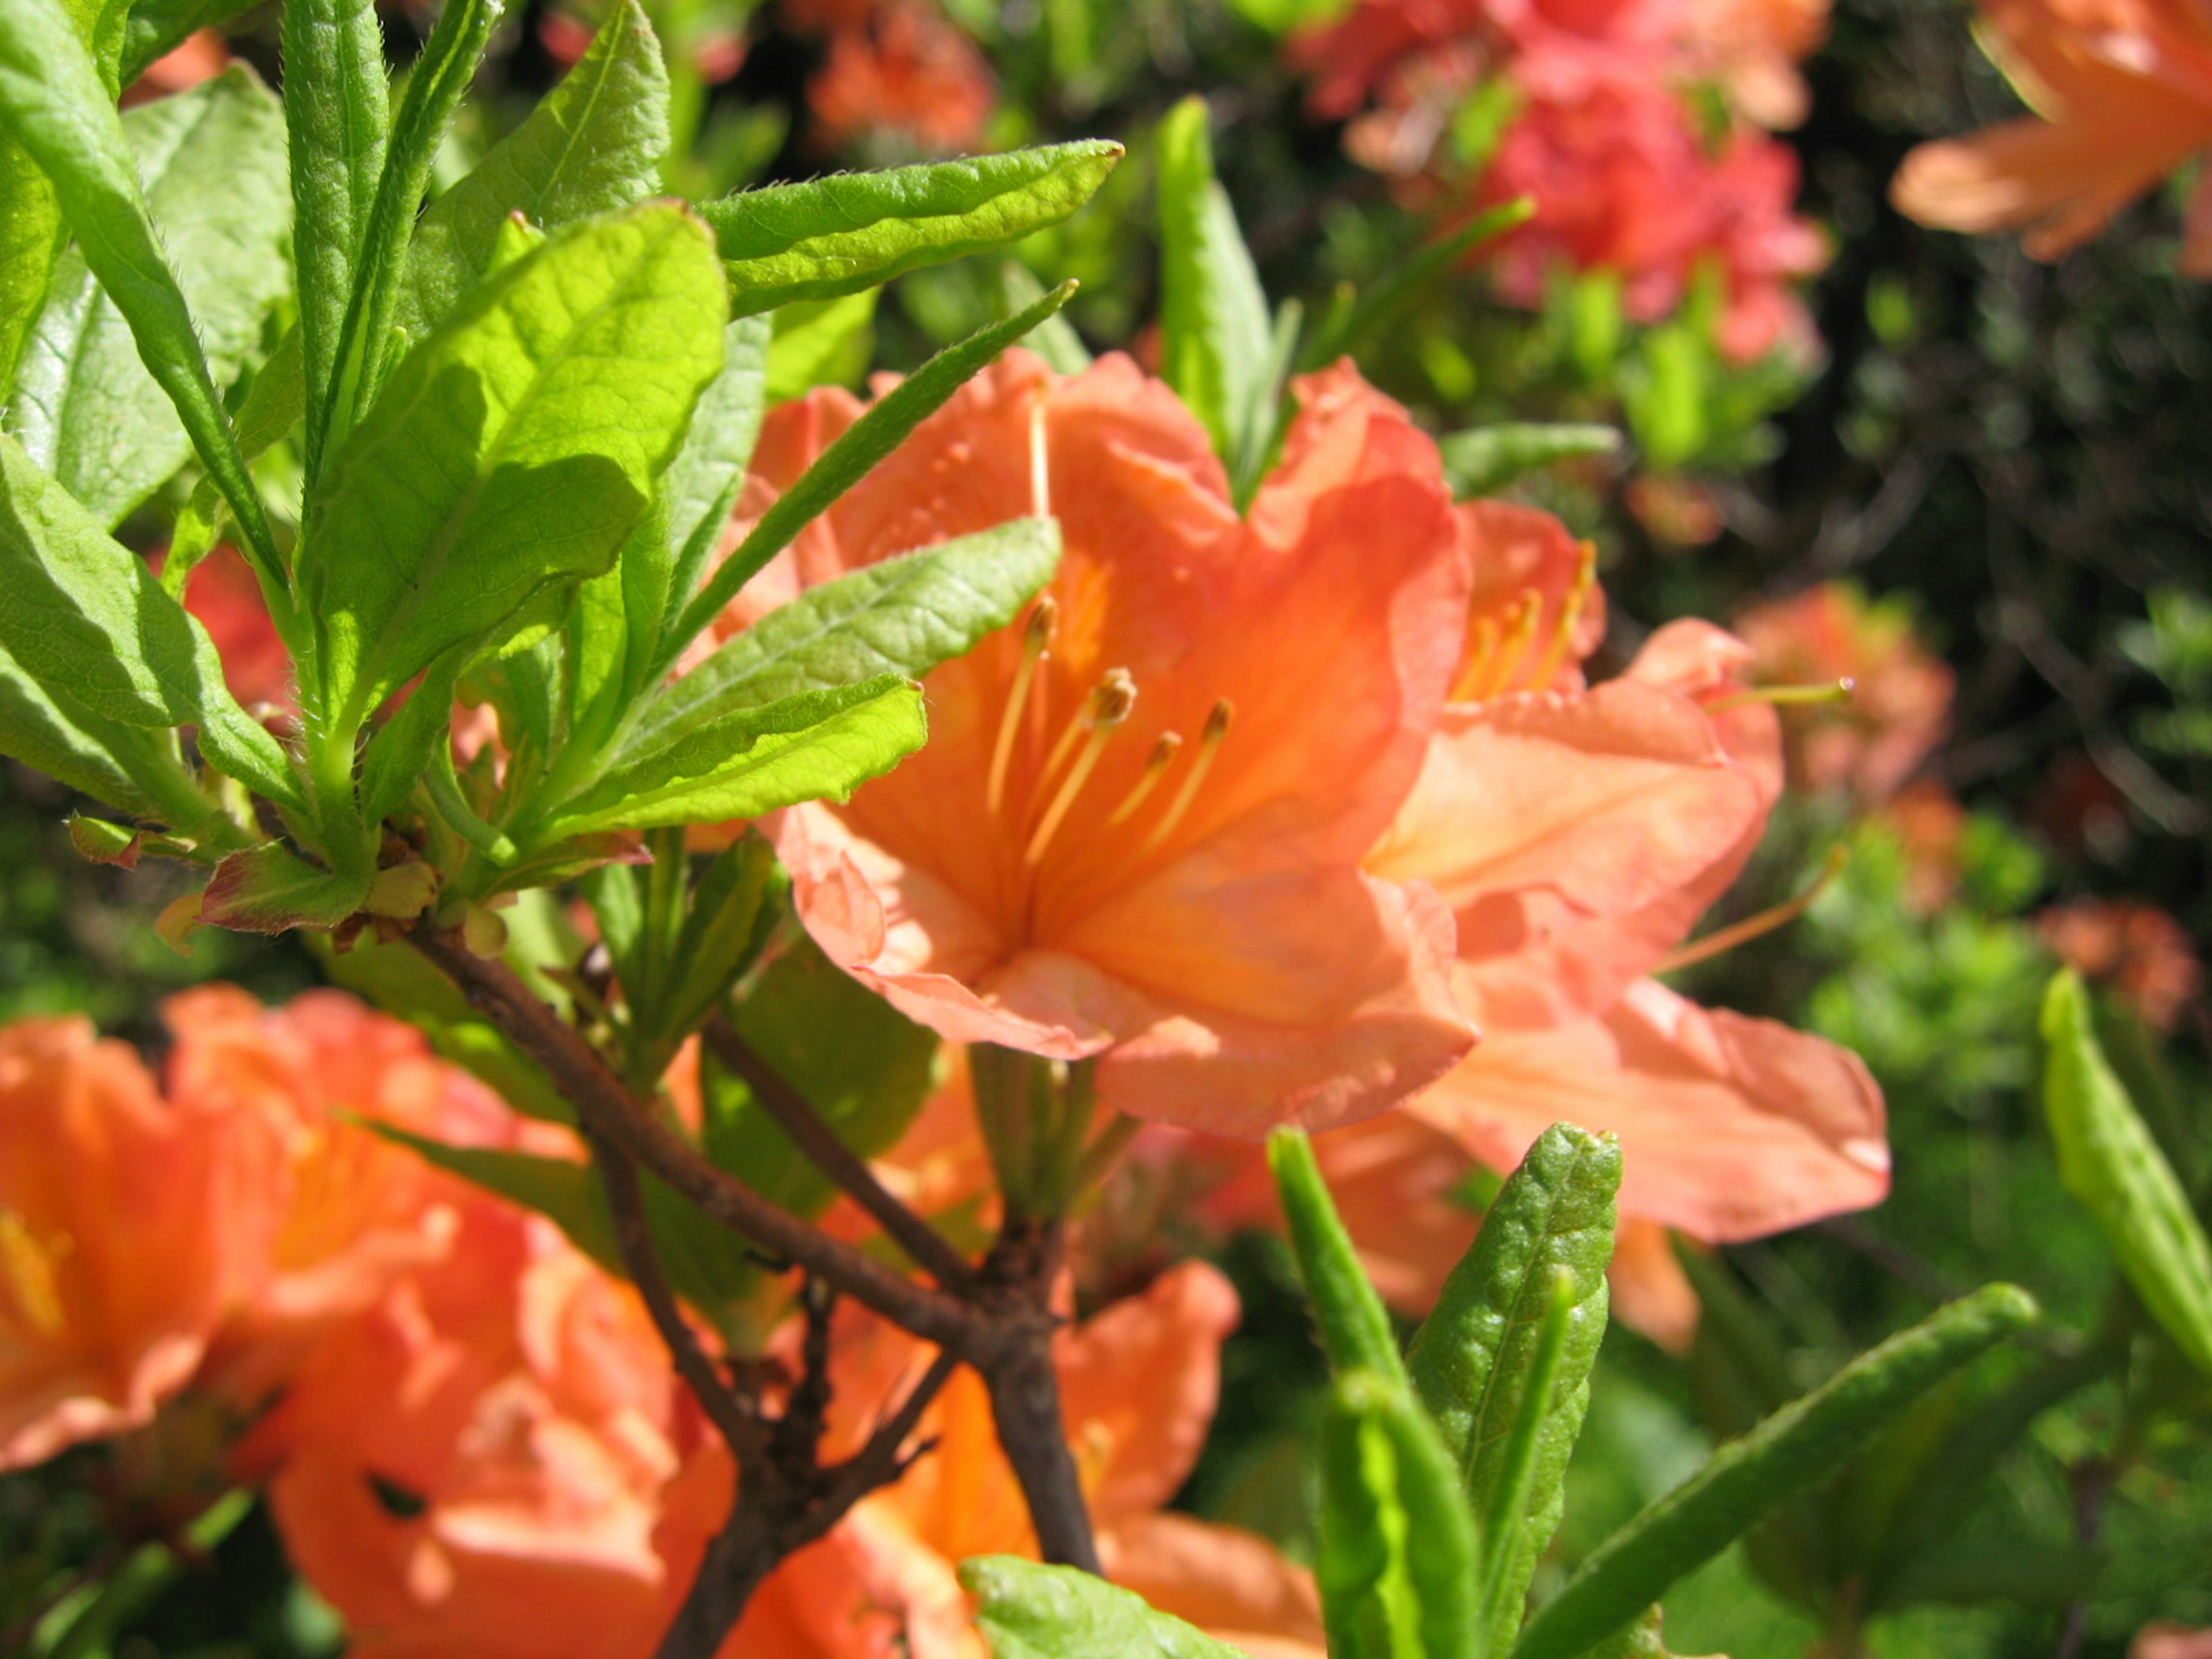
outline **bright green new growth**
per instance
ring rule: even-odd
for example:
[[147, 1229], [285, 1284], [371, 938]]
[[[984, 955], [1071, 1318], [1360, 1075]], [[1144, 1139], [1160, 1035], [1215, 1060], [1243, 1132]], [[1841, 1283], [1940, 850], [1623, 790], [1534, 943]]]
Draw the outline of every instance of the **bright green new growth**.
[[1620, 448], [1621, 436], [1616, 428], [1605, 425], [1504, 422], [1450, 434], [1438, 440], [1438, 449], [1455, 499], [1495, 495], [1529, 473], [1565, 460], [1613, 454]]
[[2200, 1371], [2212, 1377], [2212, 1248], [2179, 1181], [2103, 1053], [2094, 1031], [2087, 993], [2078, 976], [2068, 969], [2052, 978], [2044, 999], [2040, 1025], [2047, 1050], [2044, 1083], [2045, 1104], [2063, 1184], [2094, 1218], [2143, 1305]]
[[1064, 220], [1091, 198], [1124, 151], [1118, 143], [1093, 140], [953, 161], [771, 186], [700, 204], [698, 211], [713, 226], [731, 283], [735, 315], [748, 315], [794, 301], [830, 298], [880, 284], [909, 270], [999, 247]]
[[[237, 64], [187, 92], [125, 112], [122, 118], [149, 210], [198, 328], [210, 373], [219, 385], [235, 378], [259, 339], [264, 319], [286, 291], [283, 252], [290, 223], [282, 116], [276, 101], [248, 68]], [[8, 423], [29, 455], [106, 526], [114, 526], [190, 459], [192, 441], [144, 365], [126, 320], [76, 252], [58, 261], [46, 302], [24, 345]]]
[[1306, 1136], [1293, 1129], [1280, 1129], [1269, 1137], [1267, 1153], [1288, 1226], [1301, 1280], [1312, 1307], [1322, 1346], [1333, 1370], [1342, 1376], [1361, 1370], [1404, 1388], [1407, 1381], [1389, 1313], [1370, 1283], [1349, 1236], [1340, 1219]]
[[1606, 1270], [1611, 1256], [1621, 1159], [1617, 1142], [1560, 1123], [1540, 1135], [1489, 1207], [1476, 1242], [1454, 1270], [1407, 1352], [1407, 1371], [1461, 1468], [1472, 1510], [1485, 1521], [1485, 1651], [1503, 1653], [1511, 1642], [1536, 1562], [1557, 1528], [1563, 1507], [1565, 1467], [1589, 1402], [1589, 1376], [1607, 1318]]
[[1187, 1624], [1150, 1608], [1140, 1597], [1076, 1569], [1040, 1565], [1011, 1556], [970, 1558], [958, 1569], [961, 1583], [976, 1599], [978, 1620], [994, 1659], [1244, 1659], [1238, 1650], [1214, 1640]]
[[1477, 1534], [1450, 1453], [1401, 1377], [1355, 1368], [1339, 1376], [1330, 1397], [1320, 1442], [1321, 1487], [1316, 1571], [1332, 1659], [1470, 1659], [1479, 1650]]
[[1205, 101], [1194, 96], [1182, 101], [1163, 120], [1158, 134], [1158, 208], [1162, 247], [1160, 319], [1163, 377], [1206, 428], [1242, 501], [1255, 483], [1274, 436], [1277, 398], [1290, 354], [1279, 348], [1256, 272], [1226, 194], [1215, 177]]
[[406, 680], [450, 650], [487, 648], [544, 587], [605, 571], [647, 503], [657, 477], [680, 441], [696, 397], [720, 367], [723, 293], [703, 229], [677, 205], [653, 205], [565, 230], [480, 285], [445, 325], [401, 362], [379, 402], [337, 452], [307, 503], [298, 583], [318, 643], [302, 696], [331, 744], [348, 745], [371, 710]]
[[1583, 1561], [1562, 1592], [1537, 1613], [1512, 1650], [1513, 1659], [1571, 1659], [1642, 1614], [1677, 1579], [1703, 1564], [1786, 1498], [1829, 1476], [1853, 1449], [1899, 1416], [1929, 1389], [2001, 1340], [2029, 1326], [2040, 1316], [2034, 1301], [2017, 1287], [1994, 1284], [1963, 1298], [1853, 1361], [1826, 1384], [1769, 1418], [1741, 1438], [1720, 1448], [1696, 1474], [1632, 1520]]
[[265, 581], [282, 583], [279, 562], [264, 513], [237, 449], [199, 343], [194, 319], [162, 252], [140, 191], [134, 163], [112, 93], [60, 0], [12, 0], [0, 9], [0, 129], [21, 145], [46, 173], [86, 264], [128, 324], [145, 367], [169, 398], [204, 464], [228, 498]]

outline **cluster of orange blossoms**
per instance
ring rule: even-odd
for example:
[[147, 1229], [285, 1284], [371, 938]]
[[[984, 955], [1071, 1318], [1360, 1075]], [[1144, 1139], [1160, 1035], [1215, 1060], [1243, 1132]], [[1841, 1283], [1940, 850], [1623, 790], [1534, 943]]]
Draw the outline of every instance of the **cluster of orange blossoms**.
[[[1310, 102], [1319, 115], [1358, 118], [1346, 137], [1354, 155], [1381, 171], [1426, 182], [1416, 194], [1440, 195], [1458, 211], [1532, 197], [1534, 216], [1501, 243], [1496, 268], [1501, 291], [1517, 304], [1535, 304], [1554, 269], [1617, 275], [1628, 315], [1647, 322], [1671, 313], [1707, 266], [1721, 276], [1724, 299], [1717, 343], [1733, 361], [1749, 362], [1779, 346], [1808, 346], [1811, 322], [1790, 286], [1825, 264], [1825, 246], [1812, 225], [1790, 213], [1799, 174], [1794, 155], [1766, 134], [1802, 120], [1807, 96], [1795, 64], [1821, 40], [1827, 0], [1360, 0], [1343, 21], [1294, 42], [1293, 56], [1316, 76]], [[1477, 89], [1504, 88], [1510, 111], [1468, 204], [1452, 179], [1461, 117]], [[1694, 94], [1717, 86], [1728, 111], [1725, 132], [1714, 138]]]
[[[1779, 721], [1745, 684], [1747, 647], [1698, 621], [1661, 628], [1619, 677], [1593, 685], [1583, 670], [1605, 628], [1591, 551], [1533, 509], [1451, 499], [1434, 444], [1347, 367], [1305, 379], [1279, 465], [1241, 515], [1201, 426], [1167, 389], [1120, 356], [1066, 378], [1017, 351], [972, 382], [762, 574], [724, 619], [729, 632], [802, 587], [894, 554], [1037, 512], [1058, 518], [1066, 550], [1049, 590], [1014, 624], [928, 677], [932, 742], [847, 804], [798, 806], [763, 824], [790, 871], [799, 915], [830, 957], [942, 1036], [1091, 1063], [1101, 1103], [1153, 1123], [1078, 1234], [1077, 1273], [1114, 1283], [1115, 1226], [1151, 1200], [1217, 1227], [1265, 1216], [1254, 1138], [1284, 1122], [1313, 1130], [1351, 1224], [1394, 1300], [1422, 1308], [1473, 1228], [1455, 1193], [1561, 1118], [1620, 1134], [1626, 1156], [1619, 1305], [1664, 1340], [1695, 1315], [1662, 1230], [1735, 1240], [1875, 1201], [1887, 1184], [1881, 1098], [1855, 1057], [1801, 1032], [1690, 1004], [1655, 979], [1756, 844], [1784, 781]], [[130, 1053], [68, 1022], [21, 1024], [0, 1040], [0, 1444], [12, 1464], [149, 1423], [167, 1399], [216, 1400], [244, 1427], [231, 1468], [262, 1481], [297, 1566], [349, 1620], [360, 1654], [614, 1658], [649, 1650], [726, 1505], [732, 1467], [670, 1370], [640, 1306], [544, 1223], [427, 1168], [362, 1119], [456, 1143], [577, 1154], [563, 1129], [519, 1118], [401, 1028], [329, 993], [266, 1012], [234, 992], [180, 998], [161, 1090]], [[1059, 1339], [1068, 1431], [1114, 1576], [1258, 1656], [1320, 1652], [1312, 1583], [1256, 1538], [1161, 1512], [1205, 1437], [1236, 1300], [1210, 1268], [1184, 1262]], [[981, 1656], [951, 1566], [965, 1554], [1029, 1547], [1026, 1516], [973, 1378], [959, 1377], [921, 1425], [937, 1449], [769, 1580], [726, 1650], [751, 1656]], [[940, 1092], [883, 1173], [925, 1211], [975, 1193], [987, 1170], [955, 1048]], [[832, 1457], [920, 1375], [928, 1352], [874, 1321], [838, 1322]], [[830, 389], [770, 414], [732, 531], [763, 510], [862, 407]]]
[[[2212, 13], [2198, 0], [1980, 0], [1981, 41], [2035, 113], [1968, 137], [1923, 145], [1908, 156], [1893, 186], [1898, 209], [1924, 224], [1977, 234], [2019, 229], [2033, 257], [2051, 259], [2096, 234], [2130, 202], [2212, 148]], [[2179, 268], [2190, 276], [2212, 279], [2212, 173], [2197, 180], [2185, 211]]]

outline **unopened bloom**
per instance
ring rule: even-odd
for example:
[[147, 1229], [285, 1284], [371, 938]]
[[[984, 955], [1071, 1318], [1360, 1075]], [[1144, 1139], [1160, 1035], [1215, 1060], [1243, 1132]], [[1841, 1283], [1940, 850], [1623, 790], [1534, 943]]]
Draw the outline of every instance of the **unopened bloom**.
[[228, 1227], [252, 1225], [252, 1194], [237, 1194], [248, 1213], [234, 1213], [225, 1201], [222, 1123], [210, 1113], [162, 1099], [140, 1060], [125, 1044], [98, 1038], [81, 1018], [34, 1019], [0, 1028], [0, 1468], [36, 1464], [69, 1445], [141, 1425], [191, 1377], [233, 1290], [237, 1263]]
[[[942, 1035], [1069, 1060], [1094, 1057], [1103, 1103], [1146, 1117], [1255, 1136], [1283, 1121], [1323, 1124], [1374, 1113], [1437, 1077], [1473, 1042], [1449, 990], [1449, 920], [1431, 892], [1362, 871], [1360, 862], [1411, 787], [1454, 672], [1467, 612], [1468, 575], [1434, 445], [1347, 368], [1305, 379], [1279, 463], [1240, 517], [1203, 428], [1168, 389], [1118, 356], [1065, 380], [1018, 350], [979, 376], [812, 526], [741, 597], [726, 625], [739, 626], [794, 590], [890, 556], [1038, 512], [1057, 517], [1066, 549], [1047, 595], [1019, 621], [928, 676], [930, 744], [842, 806], [816, 803], [787, 811], [774, 831], [802, 919], [830, 957]], [[775, 412], [765, 428], [740, 515], [757, 513], [860, 413], [855, 399], [826, 390]]]
[[[2099, 233], [2120, 209], [2212, 146], [2212, 20], [2198, 0], [1983, 0], [1981, 40], [2036, 112], [1961, 138], [1924, 143], [1908, 155], [1891, 188], [1898, 210], [1924, 224], [1978, 234], [2018, 229], [2031, 256], [2051, 259]], [[2185, 210], [2180, 267], [2188, 275], [2212, 278], [2212, 175], [2197, 180]]]

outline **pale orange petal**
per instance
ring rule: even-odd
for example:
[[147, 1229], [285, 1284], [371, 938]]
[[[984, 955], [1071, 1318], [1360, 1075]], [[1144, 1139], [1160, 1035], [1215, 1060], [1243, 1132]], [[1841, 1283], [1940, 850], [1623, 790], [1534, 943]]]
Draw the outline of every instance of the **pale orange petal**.
[[1493, 1168], [1510, 1169], [1547, 1126], [1562, 1121], [1620, 1135], [1625, 1159], [1622, 1210], [1717, 1243], [1756, 1237], [1877, 1202], [1887, 1192], [1888, 1164], [1881, 1094], [1856, 1056], [1822, 1040], [1770, 1022], [1698, 1007], [1653, 981], [1643, 981], [1605, 1016], [1550, 1030], [1496, 1032], [1443, 1083], [1408, 1104]]
[[1686, 1352], [1695, 1334], [1701, 1311], [1699, 1300], [1676, 1255], [1668, 1229], [1650, 1221], [1627, 1216], [1620, 1224], [1608, 1273], [1612, 1316], [1666, 1350], [1679, 1354]]
[[1188, 1622], [1256, 1659], [1326, 1659], [1318, 1592], [1310, 1572], [1287, 1561], [1274, 1546], [1256, 1534], [1173, 1513], [1144, 1516], [1102, 1531], [1099, 1541], [1106, 1576], [1163, 1612]]

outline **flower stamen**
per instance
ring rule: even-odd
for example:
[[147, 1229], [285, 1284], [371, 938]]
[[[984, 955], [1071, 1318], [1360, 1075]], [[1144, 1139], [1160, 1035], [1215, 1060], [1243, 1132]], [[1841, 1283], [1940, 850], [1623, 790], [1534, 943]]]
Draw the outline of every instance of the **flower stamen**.
[[1529, 683], [1530, 690], [1542, 690], [1549, 686], [1565, 663], [1575, 629], [1595, 582], [1596, 549], [1595, 543], [1586, 538], [1579, 544], [1576, 577], [1565, 597], [1544, 653]]
[[1831, 849], [1820, 872], [1802, 892], [1790, 899], [1684, 945], [1662, 958], [1650, 971], [1660, 975], [1701, 963], [1790, 923], [1803, 914], [1848, 862], [1848, 850], [1839, 845]]
[[1231, 724], [1234, 711], [1232, 703], [1224, 697], [1215, 703], [1202, 730], [1194, 763], [1166, 812], [1148, 836], [1139, 852], [1148, 854], [1164, 842], [1182, 820], [1195, 797]]
[[1706, 704], [1706, 712], [1712, 714], [1753, 703], [1764, 703], [1772, 706], [1820, 705], [1849, 702], [1856, 693], [1856, 681], [1847, 675], [1830, 683], [1796, 685], [1789, 684], [1747, 689]]
[[1049, 775], [1070, 743], [1079, 735], [1083, 745], [1039, 822], [1024, 853], [1024, 864], [1035, 867], [1076, 799], [1109, 740], [1133, 709], [1137, 696], [1136, 684], [1125, 669], [1109, 669], [1086, 698], [1085, 708], [1065, 732], [1044, 775]]
[[987, 785], [987, 805], [994, 816], [1003, 809], [1006, 785], [1015, 737], [1029, 705], [1030, 695], [1038, 664], [1047, 657], [1056, 623], [1059, 605], [1049, 594], [1039, 599], [1024, 627], [1020, 662], [1005, 708], [994, 748]]
[[1180, 734], [1170, 730], [1160, 734], [1147, 757], [1138, 781], [1106, 820], [1109, 828], [1127, 821], [1151, 793], [1172, 763], [1184, 742]]

